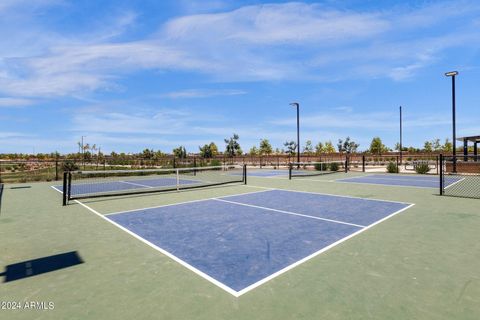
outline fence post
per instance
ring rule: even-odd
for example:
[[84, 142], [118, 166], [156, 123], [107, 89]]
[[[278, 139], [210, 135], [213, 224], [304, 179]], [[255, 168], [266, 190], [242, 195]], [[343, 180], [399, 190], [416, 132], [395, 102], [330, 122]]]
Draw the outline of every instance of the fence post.
[[246, 186], [247, 182], [247, 165], [245, 164], [244, 163], [243, 168], [244, 183]]
[[443, 195], [444, 193], [444, 181], [443, 177], [444, 173], [443, 168], [443, 156], [444, 155], [440, 154], [440, 160], [439, 158], [440, 164], [440, 195]]
[[397, 154], [396, 159], [397, 174], [398, 173], [400, 173], [400, 158]]
[[366, 165], [365, 161], [366, 163], [365, 155], [362, 155], [362, 172], [365, 172], [365, 163]]

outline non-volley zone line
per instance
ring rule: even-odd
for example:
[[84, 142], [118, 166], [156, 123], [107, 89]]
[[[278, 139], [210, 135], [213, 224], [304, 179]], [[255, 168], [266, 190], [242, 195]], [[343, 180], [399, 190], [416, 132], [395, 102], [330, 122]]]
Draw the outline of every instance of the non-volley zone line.
[[222, 289], [237, 297], [272, 279], [346, 240], [395, 215], [411, 207], [412, 204], [395, 202], [282, 190], [275, 189], [201, 200], [118, 213], [105, 216], [79, 202], [85, 207], [138, 239], [171, 258]]

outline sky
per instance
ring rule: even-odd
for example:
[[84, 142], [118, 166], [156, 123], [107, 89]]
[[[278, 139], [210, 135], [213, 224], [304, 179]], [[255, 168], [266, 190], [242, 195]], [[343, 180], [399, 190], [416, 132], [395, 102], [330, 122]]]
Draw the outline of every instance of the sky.
[[404, 146], [422, 147], [426, 140], [451, 138], [451, 79], [444, 76], [446, 71], [459, 70], [456, 80], [457, 110], [457, 136], [480, 134], [480, 2], [475, 0], [435, 1], [372, 1], [367, 0], [287, 1], [176, 0], [172, 1], [140, 0], [69, 1], [65, 0], [1, 0], [0, 9], [0, 153], [76, 152], [82, 135], [86, 143], [95, 144], [104, 152], [139, 152], [146, 148], [168, 152], [181, 144], [190, 152], [197, 152], [200, 146], [214, 141], [223, 151], [226, 138], [237, 132], [243, 150], [247, 151], [262, 139], [268, 139], [274, 148], [282, 148], [285, 141], [296, 140], [296, 113], [290, 102], [300, 103], [300, 143], [343, 139], [348, 136], [361, 145], [360, 150], [367, 149], [373, 137], [378, 136], [392, 149], [399, 138], [399, 106], [403, 106], [404, 124]]

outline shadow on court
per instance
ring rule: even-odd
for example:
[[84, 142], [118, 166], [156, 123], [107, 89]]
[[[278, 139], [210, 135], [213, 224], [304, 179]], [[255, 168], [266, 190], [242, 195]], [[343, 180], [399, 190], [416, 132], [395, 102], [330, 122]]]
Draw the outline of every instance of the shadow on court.
[[21, 262], [6, 266], [5, 272], [0, 274], [0, 276], [4, 276], [4, 282], [8, 282], [22, 279], [58, 270], [74, 266], [84, 262], [76, 251], [69, 252]]

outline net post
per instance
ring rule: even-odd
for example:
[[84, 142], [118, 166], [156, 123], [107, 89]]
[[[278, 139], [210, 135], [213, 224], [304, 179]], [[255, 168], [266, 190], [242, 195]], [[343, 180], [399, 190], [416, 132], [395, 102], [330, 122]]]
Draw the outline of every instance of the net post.
[[67, 180], [67, 190], [66, 194], [67, 198], [67, 204], [71, 197], [71, 187], [72, 179], [72, 175], [71, 171], [68, 171]]
[[440, 170], [439, 168], [440, 174], [440, 195], [443, 195], [444, 189], [444, 181], [443, 177], [444, 173], [443, 168], [443, 156], [444, 155], [440, 154], [439, 158], [440, 166]]
[[247, 166], [245, 163], [243, 166], [243, 181], [246, 186], [247, 183]]
[[66, 170], [63, 174], [63, 186], [62, 201], [62, 205], [65, 206], [67, 205], [67, 187], [68, 183], [67, 182], [68, 177], [68, 173]]
[[196, 166], [196, 158], [194, 155], [193, 160], [193, 167], [194, 167], [193, 171], [193, 175], [196, 176], [196, 171], [197, 173]]
[[176, 169], [176, 183], [177, 191], [179, 191], [180, 187], [179, 171], [179, 169]]
[[362, 155], [362, 172], [365, 172], [366, 159], [365, 155]]
[[345, 161], [345, 165], [344, 165], [345, 167], [344, 172], [347, 173], [348, 173], [348, 158], [349, 160], [348, 155], [346, 155]]
[[292, 178], [292, 170], [293, 166], [292, 163], [289, 163], [289, 180], [293, 179]]
[[400, 173], [400, 158], [397, 154], [396, 159], [397, 174], [398, 173]]

